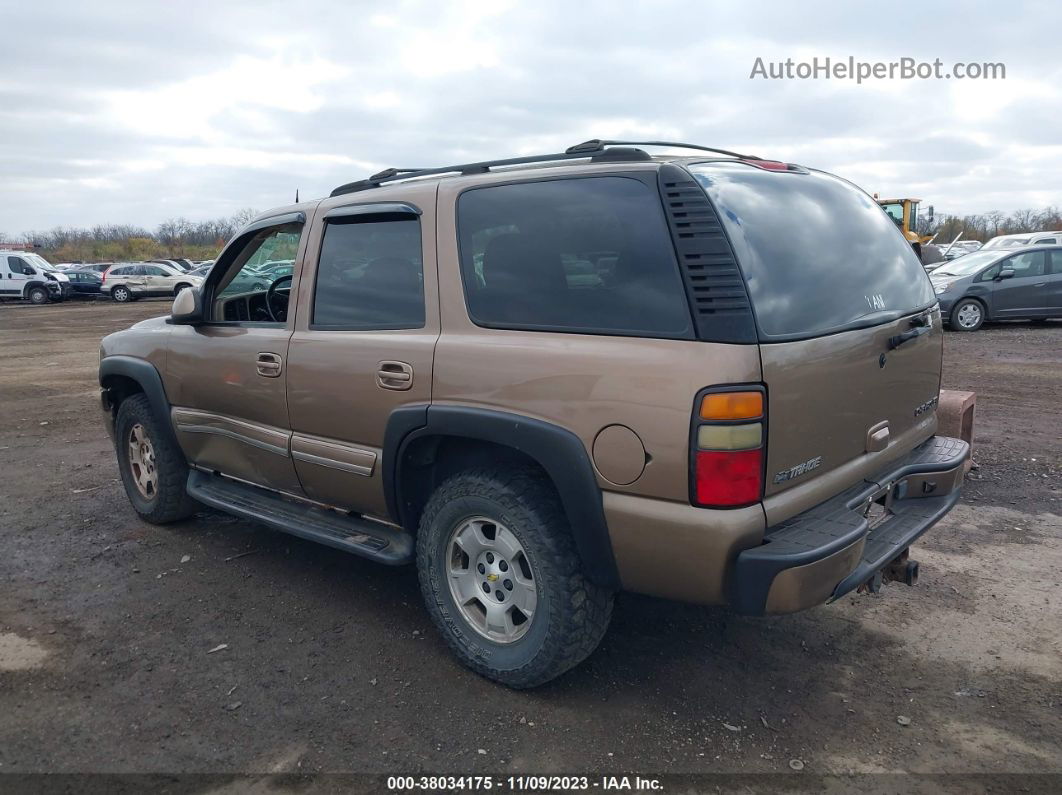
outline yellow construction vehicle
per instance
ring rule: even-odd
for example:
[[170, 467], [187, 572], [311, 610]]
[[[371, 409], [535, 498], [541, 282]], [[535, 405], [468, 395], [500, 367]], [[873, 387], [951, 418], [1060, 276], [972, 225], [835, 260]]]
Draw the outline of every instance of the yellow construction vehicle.
[[[933, 245], [932, 252], [926, 250], [926, 246], [934, 240], [937, 235], [919, 235], [917, 229], [919, 206], [921, 199], [913, 198], [883, 199], [874, 194], [874, 199], [895, 222], [921, 259], [926, 264], [939, 261], [943, 258]], [[931, 204], [927, 209], [926, 217], [931, 223], [934, 217], [934, 209]]]

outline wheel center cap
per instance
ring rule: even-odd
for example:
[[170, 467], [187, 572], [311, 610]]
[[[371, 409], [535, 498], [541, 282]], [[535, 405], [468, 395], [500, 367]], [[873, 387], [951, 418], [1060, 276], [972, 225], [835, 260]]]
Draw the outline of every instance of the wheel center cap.
[[486, 579], [491, 582], [495, 582], [499, 579], [499, 575], [495, 573], [491, 572], [486, 575]]

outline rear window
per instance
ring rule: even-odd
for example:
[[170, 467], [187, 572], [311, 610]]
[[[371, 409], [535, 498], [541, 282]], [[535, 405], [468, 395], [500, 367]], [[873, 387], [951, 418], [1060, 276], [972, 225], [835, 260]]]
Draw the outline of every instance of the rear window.
[[690, 170], [715, 204], [740, 264], [763, 338], [781, 340], [811, 337], [862, 326], [875, 325], [930, 305], [935, 301], [933, 289], [923, 266], [888, 214], [866, 194], [844, 180], [822, 173], [773, 172], [742, 164], [722, 162], [691, 165]]
[[480, 188], [465, 192], [459, 199], [457, 212], [462, 274], [471, 319], [482, 326], [586, 333], [691, 338], [693, 325], [657, 189], [636, 179], [624, 177], [589, 177], [532, 182]]

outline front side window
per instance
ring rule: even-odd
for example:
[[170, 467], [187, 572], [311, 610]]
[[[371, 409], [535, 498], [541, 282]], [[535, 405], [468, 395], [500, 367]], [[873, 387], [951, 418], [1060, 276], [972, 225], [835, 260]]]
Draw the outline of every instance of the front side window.
[[457, 211], [462, 276], [470, 318], [480, 326], [600, 334], [691, 338], [693, 328], [689, 308], [657, 189], [633, 178], [608, 176], [551, 180], [471, 189], [460, 196]]
[[8, 259], [11, 272], [26, 275], [36, 275], [34, 270], [22, 257], [9, 257]]
[[281, 279], [270, 279], [259, 274], [259, 270], [264, 263], [280, 259], [295, 260], [303, 228], [303, 223], [293, 222], [262, 229], [249, 236], [234, 255], [227, 252], [222, 267], [223, 272], [214, 288], [210, 317], [211, 321], [282, 323], [286, 321], [291, 282], [291, 273]]
[[341, 217], [327, 223], [321, 248], [314, 293], [311, 328], [326, 330], [356, 330], [422, 328], [425, 323], [423, 268], [420, 223], [417, 216], [402, 214]]
[[1009, 258], [1003, 263], [1003, 267], [1014, 270], [1014, 278], [1027, 278], [1043, 276], [1045, 272], [1045, 261], [1046, 253], [1042, 251], [1036, 251], [1019, 254]]

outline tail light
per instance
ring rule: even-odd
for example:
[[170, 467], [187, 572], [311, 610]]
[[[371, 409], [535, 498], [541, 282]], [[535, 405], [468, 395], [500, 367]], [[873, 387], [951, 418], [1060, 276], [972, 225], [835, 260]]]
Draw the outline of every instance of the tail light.
[[109, 268], [102, 273], [101, 280], [101, 285], [106, 282], [107, 274], [108, 276]]
[[731, 508], [754, 504], [762, 498], [764, 484], [765, 438], [765, 393], [762, 387], [727, 387], [701, 391], [697, 398], [691, 434], [691, 502], [702, 507]]

